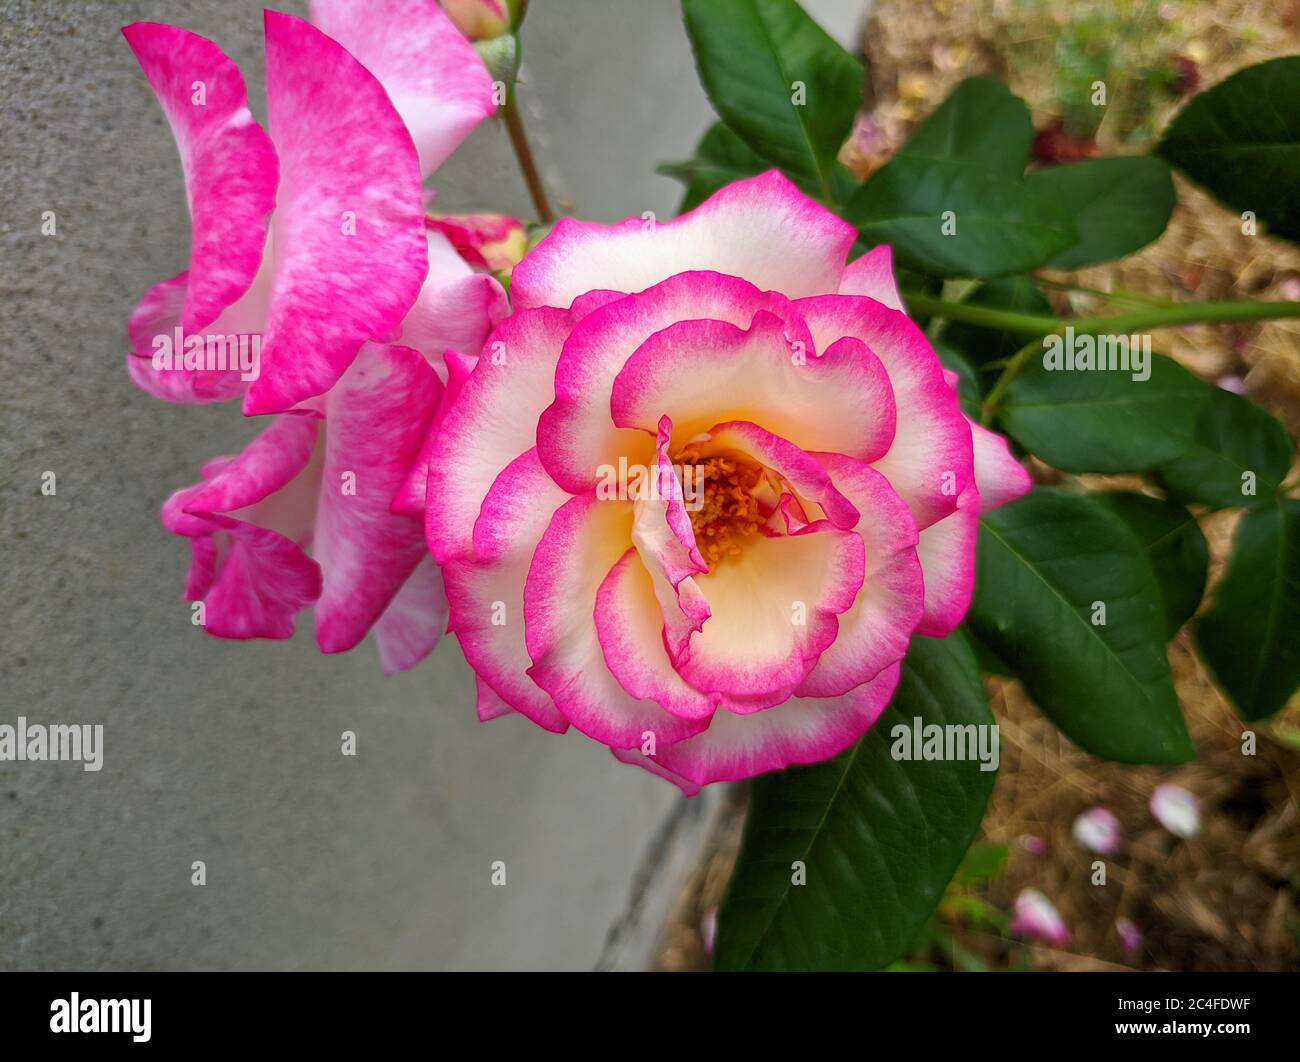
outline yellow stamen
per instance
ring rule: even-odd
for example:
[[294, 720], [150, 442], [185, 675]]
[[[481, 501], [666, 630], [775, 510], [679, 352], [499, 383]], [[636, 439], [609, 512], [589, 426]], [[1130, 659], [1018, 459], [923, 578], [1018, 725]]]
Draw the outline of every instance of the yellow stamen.
[[722, 455], [702, 458], [694, 448], [686, 447], [674, 461], [682, 469], [690, 468], [694, 478], [693, 497], [696, 504], [688, 509], [699, 552], [711, 571], [719, 562], [740, 556], [745, 540], [758, 533], [764, 521], [753, 492], [763, 476], [762, 467], [743, 458]]

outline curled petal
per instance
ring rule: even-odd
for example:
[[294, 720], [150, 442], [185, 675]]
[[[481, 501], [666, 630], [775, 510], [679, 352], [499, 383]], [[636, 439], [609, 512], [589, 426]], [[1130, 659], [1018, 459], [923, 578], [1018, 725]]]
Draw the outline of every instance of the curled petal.
[[[224, 369], [207, 369], [207, 330], [186, 334], [181, 324], [187, 289], [187, 274], [183, 273], [156, 285], [144, 295], [129, 318], [127, 329], [131, 350], [126, 359], [128, 371], [133, 383], [143, 391], [166, 401], [199, 404], [225, 401], [240, 396], [248, 386], [237, 358], [226, 358]], [[188, 336], [195, 336], [203, 343], [202, 360], [189, 370], [185, 366], [185, 343]], [[224, 349], [229, 350], [225, 334], [213, 329]], [[181, 340], [178, 357], [176, 337]], [[245, 337], [246, 346], [253, 337]]]
[[851, 338], [835, 344], [820, 357], [813, 356], [801, 324], [760, 310], [748, 331], [720, 321], [684, 321], [668, 326], [647, 339], [628, 360], [614, 381], [610, 405], [615, 425], [654, 432], [661, 415], [670, 415], [679, 438], [686, 440], [709, 429], [720, 420], [748, 420], [806, 450], [832, 450], [869, 460], [882, 454], [893, 434], [893, 404], [888, 379], [878, 359], [861, 343]]
[[319, 428], [315, 418], [289, 415], [277, 419], [236, 457], [214, 460], [204, 468], [204, 481], [175, 493], [163, 506], [162, 521], [167, 530], [190, 538], [192, 559], [184, 597], [205, 603], [203, 625], [210, 634], [233, 639], [261, 638], [284, 639], [293, 636], [296, 613], [317, 599], [322, 585], [320, 569], [303, 548], [310, 536], [318, 471], [313, 461]]
[[665, 644], [665, 616], [681, 610], [675, 602], [664, 603], [657, 595], [655, 585], [636, 548], [630, 548], [611, 568], [598, 589], [595, 608], [595, 622], [604, 663], [630, 697], [650, 700], [674, 715], [687, 720], [708, 719], [719, 705], [721, 697], [702, 693], [687, 684], [674, 668]]
[[178, 323], [186, 333], [202, 331], [247, 290], [259, 268], [267, 235], [267, 219], [276, 202], [278, 165], [275, 147], [249, 111], [245, 84], [237, 65], [212, 41], [175, 26], [141, 22], [124, 27], [122, 31], [163, 107], [181, 154], [192, 227], [190, 266]]
[[[856, 527], [860, 517], [859, 511], [834, 483], [830, 474], [817, 458], [784, 439], [755, 424], [745, 421], [732, 421], [715, 425], [708, 432], [708, 450], [738, 450], [779, 474], [784, 482], [797, 491], [801, 502], [815, 502], [832, 526], [842, 530]], [[893, 435], [891, 418], [889, 434]]]
[[[653, 481], [647, 475], [641, 497], [635, 498], [632, 540], [661, 609], [663, 621], [662, 637], [653, 639], [656, 658], [666, 645], [674, 661], [684, 653], [691, 634], [699, 630], [711, 612], [694, 576], [709, 570], [697, 547], [681, 485], [667, 450], [672, 431], [671, 419], [661, 418], [656, 444], [657, 462]], [[623, 681], [619, 660], [613, 657], [600, 621], [601, 597], [597, 598], [597, 619], [607, 660], [613, 673]], [[638, 585], [635, 573], [626, 573], [612, 589], [622, 603]], [[702, 698], [695, 697], [695, 714], [705, 714]], [[653, 696], [636, 690], [624, 682], [625, 687], [636, 696]], [[646, 622], [653, 622], [654, 608]], [[674, 689], [681, 685], [680, 680], [672, 683]], [[610, 632], [623, 635], [611, 626]], [[612, 569], [607, 582], [615, 577]], [[689, 695], [679, 692], [678, 699]]]
[[494, 277], [473, 271], [441, 233], [429, 231], [427, 236], [428, 252], [428, 273], [415, 303], [407, 313], [401, 324], [400, 344], [419, 350], [435, 367], [439, 366], [446, 351], [450, 349], [477, 356], [490, 332], [509, 312], [508, 300], [501, 285]]
[[677, 670], [697, 690], [721, 694], [730, 710], [743, 713], [768, 709], [785, 701], [809, 674], [821, 654], [834, 642], [838, 629], [837, 617], [851, 607], [863, 583], [865, 568], [864, 540], [855, 532], [840, 530], [821, 520], [794, 534], [772, 537], [755, 535], [746, 542], [739, 557], [720, 561], [710, 572], [695, 579], [712, 613], [699, 632], [691, 635], [688, 650], [677, 662]]
[[377, 79], [338, 43], [300, 19], [269, 10], [265, 14], [268, 116], [282, 166], [279, 202], [273, 219], [274, 275], [259, 378], [249, 387], [244, 412], [250, 415], [287, 409], [330, 388], [350, 365], [365, 341], [390, 341], [419, 293], [428, 267], [419, 167], [411, 137]]
[[444, 388], [415, 464], [391, 504], [392, 512], [424, 517], [427, 507], [427, 490], [430, 466], [441, 424], [457, 400], [465, 382], [472, 373], [478, 357], [464, 355], [452, 349], [444, 354], [443, 361], [447, 375]]
[[789, 302], [781, 295], [760, 291], [745, 280], [710, 272], [688, 272], [673, 276], [637, 296], [603, 298], [597, 307], [584, 297], [574, 304], [575, 317], [581, 305], [585, 312], [563, 344], [555, 374], [555, 399], [539, 420], [537, 435], [540, 458], [557, 482], [575, 494], [595, 486], [600, 465], [615, 463], [619, 457], [647, 453], [643, 432], [618, 427], [611, 421], [609, 398], [617, 375], [637, 349], [654, 334], [681, 320], [713, 320], [747, 328], [760, 310], [782, 315], [789, 312]]
[[862, 588], [850, 609], [839, 617], [836, 641], [824, 650], [812, 670], [796, 692], [802, 696], [834, 696], [846, 693], [904, 657], [913, 631], [922, 616], [924, 589], [921, 563], [917, 555], [918, 535], [910, 511], [879, 472], [862, 463], [838, 454], [814, 455], [831, 474], [836, 485], [862, 514], [854, 530], [864, 539], [866, 567]]

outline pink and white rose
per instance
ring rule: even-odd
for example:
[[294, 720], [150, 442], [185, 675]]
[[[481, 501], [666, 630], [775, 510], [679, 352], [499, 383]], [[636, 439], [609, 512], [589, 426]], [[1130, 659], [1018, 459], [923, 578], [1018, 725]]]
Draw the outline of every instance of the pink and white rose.
[[695, 210], [665, 224], [633, 218], [615, 226], [565, 219], [513, 270], [513, 314], [494, 329], [430, 442], [426, 524], [429, 546], [443, 568], [453, 629], [477, 675], [480, 718], [518, 712], [551, 731], [578, 730], [691, 793], [706, 784], [828, 758], [858, 739], [884, 710], [897, 684], [901, 661], [914, 634], [943, 637], [962, 620], [971, 599], [978, 514], [1026, 493], [1031, 482], [1002, 439], [969, 422], [931, 345], [903, 311], [886, 246], [845, 264], [857, 232], [773, 171], [726, 187]]

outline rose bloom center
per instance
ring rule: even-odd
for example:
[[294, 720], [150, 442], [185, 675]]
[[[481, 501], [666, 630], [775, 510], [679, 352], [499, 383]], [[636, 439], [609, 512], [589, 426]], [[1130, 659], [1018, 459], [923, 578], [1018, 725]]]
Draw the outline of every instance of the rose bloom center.
[[745, 541], [757, 533], [765, 520], [754, 492], [764, 477], [764, 470], [759, 464], [735, 454], [702, 457], [697, 450], [687, 447], [678, 454], [674, 463], [693, 479], [687, 495], [689, 503], [687, 507], [698, 550], [711, 571], [719, 564], [741, 556]]

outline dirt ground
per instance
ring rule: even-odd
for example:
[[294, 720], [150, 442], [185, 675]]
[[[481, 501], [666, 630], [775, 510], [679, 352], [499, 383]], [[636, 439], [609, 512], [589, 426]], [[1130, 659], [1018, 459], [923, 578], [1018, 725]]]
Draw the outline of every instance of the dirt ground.
[[[911, 957], [922, 968], [1242, 970], [1300, 969], [1297, 891], [1300, 887], [1300, 696], [1274, 718], [1250, 725], [1257, 737], [1255, 755], [1243, 754], [1243, 723], [1208, 678], [1184, 629], [1169, 646], [1176, 687], [1199, 755], [1195, 762], [1173, 769], [1105, 764], [1076, 748], [1040, 714], [1015, 681], [986, 680], [1003, 741], [1002, 767], [980, 837], [983, 846], [1006, 846], [1006, 861], [990, 879], [953, 884], [939, 911], [937, 929]], [[864, 36], [870, 74], [869, 113], [879, 132], [872, 150], [851, 159], [860, 173], [871, 172], [958, 80], [978, 72], [1001, 76], [1030, 103], [1038, 130], [1063, 130], [1071, 144], [1095, 142], [1101, 154], [1145, 150], [1188, 95], [1253, 62], [1300, 51], [1300, 0], [1104, 0], [1086, 5], [1058, 0], [878, 0]], [[1050, 282], [1106, 292], [1126, 291], [1175, 300], [1300, 299], [1300, 248], [1261, 236], [1242, 235], [1240, 219], [1180, 179], [1178, 208], [1161, 240], [1121, 263], [1043, 277]], [[1197, 326], [1158, 333], [1154, 342], [1203, 378], [1242, 390], [1300, 435], [1300, 322], [1271, 322], [1260, 325]], [[737, 852], [744, 811], [744, 789], [736, 786], [704, 859], [664, 929], [658, 964], [664, 971], [708, 968], [708, 937]], [[1004, 926], [1016, 894], [1027, 886], [1040, 890], [1057, 906], [1072, 936], [1058, 949], [1020, 942]], [[1092, 884], [1094, 856], [1071, 839], [1071, 824], [1081, 811], [1098, 804], [1111, 808], [1123, 827], [1124, 847], [1106, 860], [1107, 885]], [[1199, 837], [1180, 841], [1155, 823], [1146, 805], [1155, 786], [1170, 780], [1188, 789], [1202, 801], [1204, 825]], [[1207, 514], [1201, 520], [1211, 551], [1210, 588], [1221, 574], [1238, 514]], [[1085, 293], [1052, 289], [1058, 313], [1095, 313], [1102, 301]], [[1104, 78], [1112, 102], [1100, 124], [1086, 106], [1086, 88]], [[1143, 935], [1141, 947], [1128, 952], [1115, 932], [1118, 918], [1129, 919]], [[1090, 486], [1138, 486], [1137, 482], [1086, 476]], [[1057, 482], [1060, 473], [1037, 466], [1038, 479]]]

